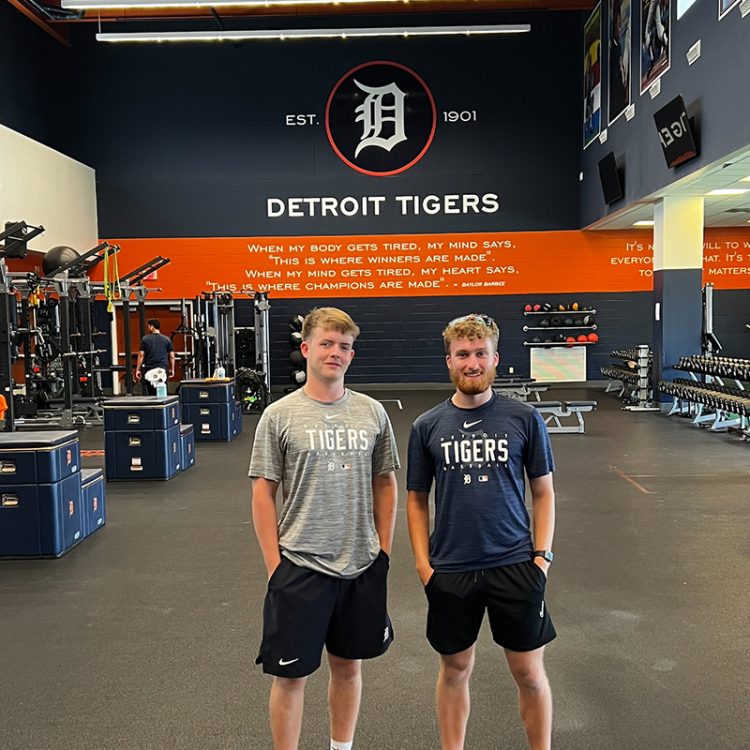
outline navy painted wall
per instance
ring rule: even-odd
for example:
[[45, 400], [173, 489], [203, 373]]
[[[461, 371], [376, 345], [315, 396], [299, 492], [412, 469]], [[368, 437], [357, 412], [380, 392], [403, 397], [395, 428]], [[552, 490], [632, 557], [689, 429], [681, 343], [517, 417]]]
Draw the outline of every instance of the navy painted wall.
[[[105, 45], [93, 43], [91, 29], [76, 30], [78, 110], [103, 114], [103, 118], [81, 117], [72, 155], [97, 169], [100, 229], [103, 236], [131, 237], [280, 235], [570, 229], [578, 226], [577, 151], [580, 52], [577, 40], [578, 13], [548, 13], [529, 16], [533, 33], [506, 37], [328, 41], [246, 43], [239, 45]], [[385, 178], [364, 175], [341, 163], [328, 143], [322, 123], [326, 99], [335, 83], [352, 67], [373, 60], [392, 60], [414, 69], [432, 90], [439, 114], [445, 110], [477, 110], [477, 123], [448, 125], [439, 117], [435, 140], [423, 160], [404, 173]], [[266, 216], [266, 197], [477, 193], [498, 192], [502, 206], [500, 213], [425, 217], [402, 217], [394, 211], [382, 217], [270, 219]], [[321, 124], [306, 128], [284, 126], [288, 113], [316, 113]], [[491, 20], [507, 22], [508, 14]]]
[[[631, 96], [636, 108], [635, 118], [629, 122], [622, 116], [608, 130], [608, 139], [602, 146], [597, 139], [582, 153], [581, 163], [584, 179], [581, 187], [581, 226], [585, 227], [608, 213], [602, 195], [597, 166], [599, 160], [610, 151], [614, 151], [619, 163], [624, 165], [625, 197], [610, 206], [609, 211], [617, 210], [750, 143], [750, 97], [747, 92], [750, 79], [750, 18], [742, 19], [737, 6], [719, 22], [716, 0], [700, 0], [680, 20], [676, 21], [676, 2], [672, 3], [671, 69], [661, 77], [661, 94], [652, 100], [649, 94], [640, 95], [640, 74], [638, 49], [633, 50], [631, 72]], [[667, 168], [652, 115], [678, 94], [682, 94], [690, 115], [695, 117], [701, 153], [698, 157], [674, 169]], [[607, 2], [603, 6], [603, 127], [609, 118], [606, 109], [608, 57], [606, 32], [607, 26]], [[640, 32], [640, 2], [633, 2], [632, 35], [637, 45]], [[686, 62], [686, 52], [699, 38], [702, 44], [702, 56], [691, 66]]]
[[[290, 351], [288, 321], [295, 314], [305, 314], [314, 306], [332, 305], [341, 307], [349, 312], [361, 328], [355, 359], [348, 376], [352, 383], [423, 383], [448, 382], [441, 333], [448, 320], [472, 311], [489, 314], [497, 321], [501, 331], [499, 372], [506, 375], [510, 366], [518, 376], [529, 376], [529, 349], [522, 344], [533, 334], [522, 331], [528, 320], [522, 313], [528, 297], [498, 296], [419, 298], [395, 298], [376, 300], [323, 298], [302, 300], [271, 299], [270, 328], [272, 384], [290, 385], [289, 375], [293, 369], [287, 358]], [[651, 342], [652, 308], [650, 293], [634, 293], [615, 296], [600, 294], [579, 295], [576, 299], [583, 305], [595, 308], [600, 342], [587, 348], [587, 380], [601, 379], [600, 367], [610, 362], [610, 350]], [[237, 301], [237, 325], [251, 325], [252, 305], [249, 301]], [[554, 306], [572, 303], [571, 295], [548, 295], [543, 298]]]
[[[64, 153], [69, 153], [73, 123], [67, 93], [76, 81], [70, 76], [72, 58], [68, 51], [9, 4], [4, 2], [0, 6], [0, 123], [18, 132]], [[5, 221], [0, 209], [0, 221]]]

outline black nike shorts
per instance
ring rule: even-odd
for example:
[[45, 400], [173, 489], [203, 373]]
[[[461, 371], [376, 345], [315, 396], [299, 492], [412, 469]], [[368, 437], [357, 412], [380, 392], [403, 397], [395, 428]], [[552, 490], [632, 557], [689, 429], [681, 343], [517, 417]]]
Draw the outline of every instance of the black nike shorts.
[[255, 664], [262, 664], [265, 673], [283, 677], [296, 678], [310, 675], [320, 666], [322, 649], [324, 645], [329, 653], [345, 659], [368, 659], [382, 655], [393, 641], [393, 628], [387, 612], [387, 577], [389, 565], [389, 557], [382, 551], [368, 569], [353, 579], [336, 578], [294, 564], [284, 557], [270, 579], [264, 603], [262, 644]]
[[555, 638], [556, 632], [544, 600], [546, 577], [545, 572], [531, 560], [519, 563], [483, 570], [455, 573], [435, 572], [425, 587], [428, 602], [427, 637], [432, 647], [440, 654], [451, 655], [469, 648], [477, 639], [485, 611], [487, 612], [494, 641], [501, 646], [512, 651], [526, 652], [539, 648]]

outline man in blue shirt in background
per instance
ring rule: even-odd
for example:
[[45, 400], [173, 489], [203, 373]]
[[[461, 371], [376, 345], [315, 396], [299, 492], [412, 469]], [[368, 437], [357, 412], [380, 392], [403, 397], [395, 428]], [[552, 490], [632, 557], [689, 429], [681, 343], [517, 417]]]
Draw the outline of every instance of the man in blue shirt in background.
[[[418, 417], [410, 432], [407, 511], [409, 531], [417, 569], [428, 599], [427, 639], [441, 658], [437, 687], [437, 710], [443, 750], [463, 750], [470, 705], [469, 680], [473, 668], [475, 644], [486, 610], [494, 641], [503, 647], [510, 670], [518, 688], [520, 708], [530, 750], [551, 750], [552, 697], [543, 662], [544, 646], [557, 635], [544, 601], [547, 572], [552, 559], [555, 507], [552, 473], [554, 466], [548, 434], [540, 414], [529, 404], [496, 394], [492, 388], [498, 361], [499, 328], [489, 316], [474, 314], [452, 320], [443, 333], [448, 370], [456, 390], [451, 398]], [[435, 481], [435, 528], [430, 536], [429, 495]], [[525, 504], [525, 476], [530, 481], [532, 526]]]
[[145, 395], [156, 395], [156, 388], [144, 378], [145, 373], [154, 368], [163, 368], [167, 373], [168, 378], [174, 377], [176, 356], [170, 338], [160, 332], [160, 323], [158, 319], [152, 318], [147, 321], [148, 334], [142, 338], [139, 348], [135, 373], [136, 382], [144, 379]]

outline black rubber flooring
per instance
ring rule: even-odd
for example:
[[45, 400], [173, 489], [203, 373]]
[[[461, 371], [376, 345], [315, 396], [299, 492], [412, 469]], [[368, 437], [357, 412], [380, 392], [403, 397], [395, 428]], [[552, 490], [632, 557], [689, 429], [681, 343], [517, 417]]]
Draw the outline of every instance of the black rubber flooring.
[[[162, 750], [253, 750], [271, 747], [266, 715], [269, 680], [254, 666], [266, 578], [250, 522], [250, 483], [246, 475], [256, 417], [247, 416], [244, 433], [232, 443], [197, 443], [197, 466], [168, 482], [107, 484], [108, 525], [59, 560], [0, 562], [0, 750]], [[549, 398], [597, 398], [601, 409], [586, 416], [586, 435], [554, 435], [558, 524], [547, 602], [560, 636], [547, 650], [547, 665], [555, 700], [554, 747], [563, 750], [740, 750], [749, 748], [750, 597], [745, 577], [750, 550], [750, 446], [729, 435], [709, 434], [674, 416], [623, 412], [611, 394], [551, 391]], [[391, 611], [397, 639], [387, 655], [367, 664], [356, 750], [436, 750], [439, 746], [434, 709], [434, 681], [438, 662], [424, 638], [425, 600], [413, 566], [406, 528], [404, 470], [400, 471], [401, 497], [391, 571]], [[485, 626], [479, 641], [467, 750], [524, 749], [525, 745], [512, 680]], [[309, 680], [301, 749], [326, 750], [325, 666]], [[403, 460], [412, 419], [449, 393], [434, 391], [373, 392], [376, 398], [401, 398], [403, 409], [388, 401]], [[102, 432], [94, 428], [81, 433], [85, 449], [103, 448]], [[90, 455], [82, 465], [101, 466], [103, 458]]]

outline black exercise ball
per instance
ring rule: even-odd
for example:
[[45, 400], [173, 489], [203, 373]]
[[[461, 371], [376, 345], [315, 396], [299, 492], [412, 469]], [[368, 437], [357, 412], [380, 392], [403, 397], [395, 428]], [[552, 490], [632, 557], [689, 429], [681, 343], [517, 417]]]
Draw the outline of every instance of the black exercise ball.
[[299, 366], [304, 365], [305, 359], [303, 355], [299, 349], [295, 349], [289, 353], [289, 361], [293, 364]]
[[297, 331], [292, 331], [290, 334], [290, 344], [294, 347], [299, 348], [302, 342], [302, 334]]
[[304, 321], [304, 317], [298, 314], [292, 317], [289, 322], [289, 331], [301, 331]]
[[62, 266], [67, 264], [79, 257], [79, 253], [73, 248], [66, 246], [57, 246], [50, 249], [44, 256], [42, 260], [42, 266], [44, 274], [48, 275]]

